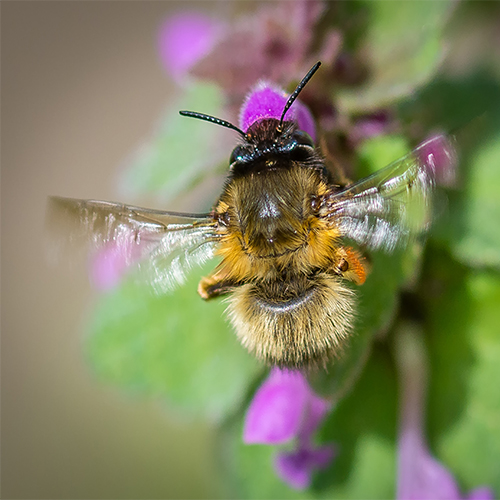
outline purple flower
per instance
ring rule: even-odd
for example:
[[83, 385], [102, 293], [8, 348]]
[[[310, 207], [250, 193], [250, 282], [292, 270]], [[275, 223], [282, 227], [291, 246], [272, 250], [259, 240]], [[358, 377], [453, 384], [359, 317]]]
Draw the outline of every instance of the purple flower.
[[283, 452], [278, 454], [275, 460], [275, 468], [278, 475], [281, 479], [295, 489], [305, 489], [310, 486], [313, 472], [318, 469], [326, 469], [335, 455], [335, 451], [331, 445], [326, 445], [315, 449], [304, 447], [299, 448], [291, 452]]
[[243, 438], [245, 444], [264, 444], [273, 445], [294, 442], [295, 449], [278, 453], [275, 460], [275, 468], [278, 475], [293, 488], [302, 489], [309, 486], [314, 471], [328, 466], [335, 454], [333, 446], [329, 445], [315, 447], [312, 443], [313, 435], [330, 409], [329, 402], [315, 394], [300, 371], [282, 370], [276, 367], [271, 370], [270, 375], [257, 391], [248, 409], [245, 420]]
[[364, 116], [360, 118], [354, 123], [350, 132], [350, 138], [353, 143], [356, 144], [365, 139], [385, 134], [390, 130], [393, 125], [393, 120], [388, 111], [382, 110], [379, 112]]
[[215, 44], [218, 37], [223, 30], [220, 23], [207, 16], [197, 12], [182, 12], [167, 19], [163, 24], [160, 30], [158, 43], [160, 56], [165, 68], [172, 78], [179, 83], [183, 81], [193, 66], [201, 59], [208, 54]]
[[456, 168], [457, 160], [454, 147], [450, 139], [443, 135], [433, 135], [420, 146], [418, 151], [421, 161], [429, 167], [434, 173], [437, 183], [446, 186], [453, 186], [456, 182]]
[[[249, 93], [242, 106], [240, 112], [239, 123], [242, 130], [247, 131], [252, 124], [259, 120], [267, 118], [273, 118], [280, 119], [289, 95], [282, 89], [266, 82], [261, 82]], [[315, 141], [315, 128], [314, 119], [307, 107], [297, 99], [285, 115], [286, 120], [296, 121], [300, 129], [308, 133]]]
[[[300, 79], [317, 59], [311, 56], [310, 52], [314, 37], [314, 29], [326, 6], [318, 0], [297, 0], [293, 2], [284, 1], [267, 4], [259, 4], [254, 13], [235, 20], [210, 53], [196, 64], [192, 72], [197, 77], [214, 81], [222, 87], [232, 102], [240, 102], [250, 87], [263, 77], [280, 85], [288, 84], [292, 78]], [[327, 40], [329, 48], [324, 54], [332, 58], [336, 57], [336, 50], [332, 49], [334, 36], [329, 36]], [[328, 65], [334, 61], [323, 60], [324, 65]], [[338, 40], [336, 46], [341, 46]]]
[[424, 432], [424, 404], [427, 369], [423, 342], [416, 328], [409, 326], [406, 330], [399, 331], [397, 355], [402, 383], [401, 392], [402, 407], [401, 411], [398, 450], [397, 500], [462, 500], [466, 499], [489, 500], [494, 498], [492, 490], [486, 487], [475, 488], [466, 496], [461, 495], [457, 482], [449, 470], [435, 458], [431, 454], [426, 443]]

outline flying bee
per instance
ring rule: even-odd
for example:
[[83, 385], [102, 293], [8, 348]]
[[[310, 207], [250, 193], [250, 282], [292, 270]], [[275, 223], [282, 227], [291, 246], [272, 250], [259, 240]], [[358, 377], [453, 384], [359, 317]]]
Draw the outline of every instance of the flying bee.
[[429, 221], [429, 209], [435, 178], [431, 155], [427, 160], [422, 155], [428, 143], [387, 167], [360, 181], [343, 187], [336, 185], [311, 137], [285, 116], [301, 91], [319, 67], [319, 62], [311, 69], [287, 100], [280, 118], [259, 118], [245, 130], [218, 118], [191, 111], [180, 111], [183, 115], [205, 120], [235, 130], [242, 138], [230, 156], [229, 174], [221, 194], [212, 211], [205, 214], [188, 214], [146, 209], [121, 204], [98, 201], [50, 198], [49, 223], [64, 239], [94, 251], [110, 244], [122, 249], [126, 260], [140, 268], [139, 276], [149, 282], [156, 293], [166, 293], [182, 282], [189, 270], [215, 256], [222, 259], [214, 272], [200, 281], [197, 292], [206, 300], [227, 294], [229, 317], [242, 344], [253, 354], [271, 364], [296, 368], [324, 364], [338, 354], [353, 328], [356, 302], [352, 284], [363, 285], [367, 272], [362, 254], [354, 247], [391, 252], [427, 228]]

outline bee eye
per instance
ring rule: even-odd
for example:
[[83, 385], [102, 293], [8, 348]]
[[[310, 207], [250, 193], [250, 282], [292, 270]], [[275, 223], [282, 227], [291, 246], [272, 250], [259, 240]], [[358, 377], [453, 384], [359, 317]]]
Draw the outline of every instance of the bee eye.
[[311, 149], [308, 147], [301, 145], [297, 145], [290, 151], [289, 156], [289, 158], [294, 161], [298, 162], [302, 162], [307, 160], [311, 158]]
[[349, 264], [346, 259], [342, 259], [339, 265], [339, 268], [341, 272], [346, 272], [349, 268]]
[[233, 149], [230, 158], [229, 162], [231, 166], [235, 163], [241, 163], [246, 161], [251, 153], [246, 146], [238, 146]]
[[296, 141], [297, 145], [301, 146], [305, 146], [314, 147], [314, 142], [311, 137], [310, 135], [303, 131], [298, 130], [293, 133], [292, 138]]

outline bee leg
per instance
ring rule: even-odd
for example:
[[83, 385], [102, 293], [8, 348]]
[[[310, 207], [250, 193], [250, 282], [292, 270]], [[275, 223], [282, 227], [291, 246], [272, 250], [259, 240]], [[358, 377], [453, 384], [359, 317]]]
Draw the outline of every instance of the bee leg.
[[227, 279], [225, 274], [219, 271], [201, 279], [198, 286], [198, 293], [205, 301], [228, 293], [238, 284], [233, 281]]
[[369, 266], [364, 257], [357, 251], [351, 247], [341, 247], [338, 252], [337, 257], [332, 267], [332, 271], [346, 279], [353, 282], [358, 285], [361, 285], [365, 282], [367, 274], [369, 270]]

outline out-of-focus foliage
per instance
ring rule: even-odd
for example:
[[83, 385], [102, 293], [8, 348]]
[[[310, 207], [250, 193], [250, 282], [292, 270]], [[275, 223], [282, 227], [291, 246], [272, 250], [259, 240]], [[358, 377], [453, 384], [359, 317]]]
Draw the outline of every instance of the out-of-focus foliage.
[[146, 192], [161, 200], [170, 199], [213, 174], [221, 160], [227, 156], [220, 146], [222, 132], [220, 127], [210, 126], [205, 122], [191, 119], [179, 115], [179, 110], [201, 110], [205, 113], [220, 116], [222, 106], [222, 96], [220, 91], [214, 84], [196, 83], [189, 87], [184, 95], [174, 101], [170, 105], [150, 140], [144, 143], [134, 154], [126, 166], [121, 182], [121, 191], [127, 195], [137, 196]]
[[222, 301], [207, 303], [202, 301], [196, 291], [200, 273], [194, 273], [187, 283], [172, 295], [159, 297], [152, 294], [150, 287], [137, 285], [133, 280], [127, 281], [118, 289], [101, 298], [90, 328], [92, 334], [88, 339], [87, 350], [98, 376], [131, 389], [160, 397], [181, 408], [213, 419], [219, 419], [238, 408], [244, 397], [249, 383], [261, 369], [257, 362], [243, 350], [232, 333], [224, 313], [225, 305]]
[[397, 135], [382, 135], [367, 140], [361, 144], [358, 150], [358, 161], [357, 172], [360, 177], [365, 177], [386, 166], [392, 162], [406, 155], [410, 149], [408, 141], [403, 135]]
[[426, 2], [426, 9], [418, 0], [399, 2], [397, 6], [391, 2], [369, 2], [366, 9], [368, 17], [366, 31], [362, 36], [363, 40], [361, 49], [365, 56], [369, 66], [370, 78], [362, 87], [343, 91], [338, 96], [339, 107], [346, 110], [366, 112], [392, 103], [397, 99], [407, 95], [430, 79], [435, 73], [443, 57], [444, 39], [443, 28], [453, 9], [453, 2], [445, 1]]
[[487, 266], [500, 267], [500, 231], [496, 226], [495, 221], [500, 221], [500, 198], [499, 194], [500, 178], [500, 133], [485, 140], [474, 156], [470, 158], [469, 171], [464, 187], [464, 213], [460, 234], [453, 246], [454, 254], [464, 262], [473, 266]]
[[[226, 478], [230, 478], [234, 496], [241, 498], [392, 498], [395, 492], [397, 413], [397, 378], [393, 360], [391, 327], [399, 315], [409, 315], [424, 326], [430, 361], [429, 403], [426, 422], [432, 453], [449, 467], [465, 491], [484, 483], [500, 493], [500, 391], [500, 273], [500, 69], [466, 66], [458, 73], [439, 66], [466, 33], [468, 16], [483, 10], [500, 13], [500, 9], [478, 2], [353, 2], [352, 15], [363, 18], [365, 29], [351, 39], [346, 35], [346, 48], [362, 55], [370, 71], [362, 87], [338, 90], [335, 103], [343, 113], [367, 113], [389, 104], [397, 117], [397, 131], [361, 142], [354, 151], [357, 176], [367, 175], [402, 155], [414, 144], [437, 130], [456, 134], [460, 160], [457, 186], [448, 191], [426, 248], [417, 244], [395, 257], [378, 254], [370, 256], [372, 271], [365, 285], [358, 290], [359, 306], [358, 329], [344, 352], [327, 373], [312, 376], [315, 387], [337, 404], [318, 437], [320, 442], [336, 442], [339, 454], [330, 469], [317, 475], [312, 488], [304, 492], [293, 492], [279, 480], [270, 466], [275, 450], [270, 446], [242, 444], [242, 417], [262, 368], [237, 342], [224, 317], [223, 301], [202, 302], [196, 294], [197, 275], [170, 297], [152, 297], [145, 289], [130, 281], [101, 299], [91, 326], [86, 349], [99, 377], [131, 390], [153, 394], [200, 415], [226, 418], [218, 430]], [[222, 99], [217, 92], [204, 86], [192, 90], [184, 104], [176, 105], [158, 135], [129, 172], [128, 184], [152, 191], [158, 185], [165, 196], [186, 187], [216, 169], [219, 158], [209, 157], [217, 127], [175, 116], [177, 106], [218, 115]], [[500, 28], [500, 21], [487, 14], [484, 21]], [[401, 306], [400, 289], [405, 289], [407, 301]], [[200, 167], [199, 158], [206, 160], [212, 170]], [[457, 22], [461, 30], [449, 29]]]
[[499, 372], [498, 361], [500, 354], [499, 328], [500, 322], [500, 277], [498, 273], [488, 270], [474, 270], [453, 261], [446, 252], [429, 250], [422, 286], [422, 292], [426, 321], [428, 346], [431, 364], [429, 422], [431, 441], [437, 453], [459, 477], [466, 489], [482, 484], [491, 484], [496, 492], [500, 487], [500, 476], [498, 466], [500, 458], [500, 396], [498, 389]]

